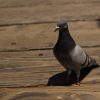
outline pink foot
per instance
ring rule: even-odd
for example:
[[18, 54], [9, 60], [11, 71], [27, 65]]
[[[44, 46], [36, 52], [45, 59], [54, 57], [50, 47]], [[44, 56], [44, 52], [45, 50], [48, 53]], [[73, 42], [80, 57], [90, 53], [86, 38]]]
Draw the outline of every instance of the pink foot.
[[73, 86], [80, 86], [80, 82], [76, 82], [78, 83], [73, 84]]
[[79, 86], [80, 86], [80, 82], [77, 82], [76, 85]]

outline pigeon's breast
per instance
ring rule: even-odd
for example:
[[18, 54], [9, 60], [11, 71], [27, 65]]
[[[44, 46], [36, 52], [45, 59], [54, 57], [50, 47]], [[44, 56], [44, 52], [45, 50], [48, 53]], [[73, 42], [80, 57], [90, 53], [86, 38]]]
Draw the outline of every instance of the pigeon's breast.
[[58, 44], [54, 47], [53, 52], [56, 58], [60, 63], [60, 64], [64, 66], [64, 68], [69, 69], [67, 68], [71, 68], [69, 67], [73, 65], [71, 65], [72, 63], [71, 57], [70, 57], [68, 52], [61, 46], [58, 45]]

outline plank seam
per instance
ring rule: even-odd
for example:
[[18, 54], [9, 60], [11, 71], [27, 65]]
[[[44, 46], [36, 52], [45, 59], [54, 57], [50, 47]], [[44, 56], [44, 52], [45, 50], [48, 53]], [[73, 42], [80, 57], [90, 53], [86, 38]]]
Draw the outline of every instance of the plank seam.
[[[6, 26], [4, 27], [9, 26], [15, 26], [22, 25], [26, 25], [39, 24], [46, 24], [55, 23], [59, 20], [53, 20], [49, 21], [35, 21], [37, 22], [33, 21], [34, 22], [30, 21], [18, 23], [10, 23], [4, 24], [0, 24], [0, 27], [2, 27]], [[68, 22], [74, 22], [85, 21], [83, 22], [88, 21], [100, 21], [100, 19], [99, 18], [95, 18], [93, 17], [92, 19], [92, 17], [88, 19], [82, 18], [84, 19], [80, 19], [76, 20], [78, 19], [73, 19], [72, 20], [70, 19], [71, 20], [64, 19]]]

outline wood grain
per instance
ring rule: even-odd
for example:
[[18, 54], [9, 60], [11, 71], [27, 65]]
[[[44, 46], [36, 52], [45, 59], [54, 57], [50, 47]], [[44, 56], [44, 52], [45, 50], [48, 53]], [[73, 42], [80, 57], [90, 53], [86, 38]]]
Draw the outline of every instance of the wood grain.
[[0, 0], [0, 100], [74, 100], [100, 100], [100, 67], [94, 68], [96, 67], [82, 69], [80, 78], [81, 84], [80, 86], [74, 86], [73, 84], [76, 82], [75, 73], [72, 73], [70, 77], [70, 85], [68, 85], [66, 80], [67, 74], [65, 70], [58, 62], [55, 58], [53, 54], [52, 49], [56, 42], [58, 37], [58, 33], [53, 32], [56, 25], [57, 20], [64, 19], [68, 21], [70, 33], [78, 44], [80, 44], [89, 55], [95, 58], [100, 65], [100, 0], [43, 0]]
[[85, 0], [65, 0], [67, 1], [63, 0], [59, 0], [59, 2], [56, 0], [45, 0], [47, 1], [43, 0], [36, 0], [38, 1], [32, 0], [28, 0], [30, 1], [24, 0], [0, 0], [0, 6], [1, 8], [5, 7], [3, 8], [14, 7], [24, 7], [29, 6], [27, 7], [31, 6], [44, 5], [59, 5], [72, 4], [78, 4], [83, 3], [81, 4], [86, 3], [99, 3], [100, 1], [98, 0], [87, 0], [89, 1]]
[[[0, 55], [0, 87], [18, 87], [33, 86], [37, 86], [41, 85], [46, 86], [49, 81], [50, 78], [56, 75], [56, 77], [58, 77], [60, 74], [61, 79], [66, 76], [66, 75], [67, 74], [62, 72], [66, 70], [56, 61], [56, 60], [53, 55], [52, 50], [45, 50], [39, 51], [35, 50], [37, 51], [15, 52], [1, 52]], [[95, 70], [91, 71], [91, 72], [82, 82], [85, 84], [89, 84], [89, 83], [93, 84], [93, 82], [97, 84], [100, 82], [99, 74], [100, 68], [96, 68]], [[93, 56], [97, 61], [99, 64], [100, 62], [100, 48], [86, 48], [85, 50], [87, 51], [89, 55]], [[57, 75], [55, 74], [59, 74]]]
[[[58, 33], [54, 32], [54, 31], [56, 24], [52, 24], [52, 23], [50, 24], [43, 24], [27, 25], [20, 25], [5, 27], [0, 27], [0, 51], [9, 51], [14, 50], [12, 51], [21, 50], [29, 50], [34, 49], [53, 48], [56, 42], [58, 37]], [[100, 44], [100, 31], [99, 22], [97, 21], [89, 21], [83, 22], [85, 21], [80, 21], [78, 22], [69, 22], [69, 29], [71, 34], [78, 44], [82, 45], [83, 46], [99, 46]]]
[[100, 7], [99, 3], [95, 3], [87, 4], [89, 3], [84, 4], [84, 3], [79, 4], [57, 5], [55, 2], [55, 5], [40, 5], [29, 7], [20, 7], [16, 8], [18, 7], [10, 8], [1, 8], [0, 11], [0, 23], [1, 27], [3, 25], [18, 25], [23, 24], [38, 23], [55, 22], [59, 19], [62, 19], [63, 18], [67, 20], [68, 21], [90, 20], [98, 20], [100, 19], [100, 15], [99, 11]]
[[10, 89], [8, 88], [0, 89], [1, 95], [0, 94], [1, 100], [42, 100], [40, 99], [47, 100], [74, 100], [72, 99], [77, 100], [77, 99], [84, 100], [99, 100], [100, 96], [100, 90], [99, 85], [94, 85], [96, 84], [87, 86], [86, 85], [78, 87], [77, 86], [65, 87], [46, 87], [30, 88], [10, 88]]

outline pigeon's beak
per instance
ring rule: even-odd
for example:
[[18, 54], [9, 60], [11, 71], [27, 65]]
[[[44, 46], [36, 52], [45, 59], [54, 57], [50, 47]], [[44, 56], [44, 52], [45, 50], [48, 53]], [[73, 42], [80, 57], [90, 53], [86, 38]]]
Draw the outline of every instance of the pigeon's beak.
[[57, 25], [54, 31], [55, 31], [55, 32], [59, 30], [59, 27]]

